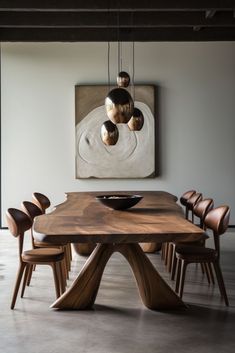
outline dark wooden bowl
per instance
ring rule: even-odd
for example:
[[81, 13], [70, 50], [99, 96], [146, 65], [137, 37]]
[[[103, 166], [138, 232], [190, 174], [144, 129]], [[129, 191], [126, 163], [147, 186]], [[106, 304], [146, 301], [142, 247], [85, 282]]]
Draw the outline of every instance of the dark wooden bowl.
[[132, 207], [138, 203], [143, 197], [139, 195], [132, 195], [122, 194], [124, 195], [118, 194], [114, 194], [110, 195], [104, 195], [96, 196], [96, 199], [103, 204], [108, 207], [117, 210], [124, 210]]

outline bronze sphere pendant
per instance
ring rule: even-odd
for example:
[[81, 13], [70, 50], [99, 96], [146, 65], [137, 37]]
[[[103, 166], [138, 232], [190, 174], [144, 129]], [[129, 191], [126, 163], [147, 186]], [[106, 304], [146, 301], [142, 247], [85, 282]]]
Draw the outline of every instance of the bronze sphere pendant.
[[119, 73], [117, 77], [117, 83], [118, 87], [128, 87], [130, 82], [130, 77], [128, 73], [124, 71], [123, 71], [119, 72]]
[[108, 120], [104, 122], [101, 127], [101, 138], [104, 144], [108, 146], [113, 145], [114, 145], [117, 143], [119, 136], [119, 132], [117, 126], [114, 124], [109, 120]]
[[122, 88], [113, 88], [109, 93], [105, 100], [105, 105], [107, 114], [110, 120], [115, 124], [124, 123], [128, 123], [128, 122], [132, 116], [134, 111], [134, 103], [132, 98], [128, 91]]
[[140, 109], [136, 108], [134, 108], [133, 116], [131, 118], [128, 123], [128, 126], [131, 131], [140, 131], [142, 129], [144, 122], [144, 118], [143, 114]]

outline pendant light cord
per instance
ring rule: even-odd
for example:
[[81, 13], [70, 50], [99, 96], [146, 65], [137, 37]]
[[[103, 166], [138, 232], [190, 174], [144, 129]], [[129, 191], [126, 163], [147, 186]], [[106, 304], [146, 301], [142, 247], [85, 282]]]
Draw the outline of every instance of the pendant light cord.
[[110, 43], [108, 40], [107, 53], [108, 61], [107, 65], [108, 69], [108, 88], [110, 93]]
[[122, 72], [122, 43], [120, 41], [120, 3], [118, 0], [118, 4], [117, 21], [117, 33], [118, 49], [118, 72], [119, 74], [121, 70]]
[[[107, 46], [107, 63], [108, 79], [108, 92], [110, 92], [110, 41], [108, 41]], [[108, 1], [108, 20], [107, 29], [109, 33], [110, 30], [110, 1]]]
[[132, 13], [131, 17], [132, 31], [132, 77], [133, 93], [133, 101], [135, 105], [135, 50], [134, 33], [134, 27], [133, 29], [134, 24], [133, 15], [133, 10]]

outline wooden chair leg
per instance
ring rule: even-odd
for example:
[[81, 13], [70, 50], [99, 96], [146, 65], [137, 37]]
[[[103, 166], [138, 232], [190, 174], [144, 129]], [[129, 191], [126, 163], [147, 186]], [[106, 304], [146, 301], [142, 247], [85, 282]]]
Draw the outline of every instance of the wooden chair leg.
[[211, 283], [209, 270], [207, 264], [207, 263], [202, 264], [204, 265], [204, 269], [207, 279], [209, 285]]
[[71, 270], [71, 263], [72, 259], [71, 254], [71, 244], [67, 244], [66, 246], [67, 250], [66, 253], [67, 251], [68, 263], [68, 268], [70, 272]]
[[164, 243], [162, 244], [161, 255], [161, 260], [164, 261], [165, 257], [165, 255], [166, 243]]
[[187, 263], [187, 262], [183, 260], [181, 266], [180, 284], [179, 285], [179, 297], [182, 298], [183, 294], [183, 293], [185, 278]]
[[26, 264], [26, 267], [24, 273], [24, 277], [22, 287], [21, 294], [21, 298], [23, 298], [25, 289], [27, 282], [28, 277], [30, 269], [30, 264]]
[[214, 276], [212, 268], [211, 263], [206, 264], [208, 265], [208, 269], [210, 274], [211, 281], [214, 285], [215, 283]]
[[168, 247], [169, 243], [164, 243], [164, 259], [163, 257], [164, 264], [167, 259]]
[[33, 271], [36, 266], [35, 263], [34, 265], [30, 265], [30, 269], [27, 277], [27, 286], [29, 286], [31, 281]]
[[62, 262], [58, 262], [57, 265], [57, 270], [60, 286], [60, 295], [62, 295], [65, 291], [66, 287], [65, 283], [65, 279], [62, 269]]
[[64, 260], [63, 260], [65, 265], [66, 277], [68, 280], [69, 278], [69, 272], [71, 268], [71, 265], [69, 257], [68, 248], [66, 244], [65, 247], [64, 245], [62, 249], [64, 252]]
[[214, 261], [213, 264], [219, 287], [221, 295], [224, 299], [226, 306], [229, 306], [229, 303], [225, 287], [223, 277], [220, 266], [218, 262], [219, 261]]
[[52, 263], [50, 264], [51, 266], [53, 271], [54, 281], [56, 294], [56, 298], [59, 298], [60, 296], [60, 285], [58, 276], [57, 272], [57, 268], [56, 263]]
[[66, 244], [64, 252], [65, 254], [66, 262], [68, 273], [68, 278], [69, 276], [69, 272], [71, 269], [71, 262], [69, 250], [69, 246], [67, 245]]
[[70, 261], [72, 261], [72, 250], [71, 243], [69, 243], [68, 245], [67, 243], [69, 255]]
[[171, 272], [172, 266], [172, 261], [174, 253], [174, 244], [170, 243], [169, 244], [168, 253], [167, 268], [168, 272], [172, 273]]
[[14, 309], [17, 296], [20, 285], [25, 268], [26, 264], [27, 263], [21, 263], [19, 268], [18, 270], [17, 277], [14, 290], [11, 304], [11, 309]]
[[67, 270], [66, 262], [65, 258], [64, 258], [61, 263], [63, 277], [65, 284], [66, 287], [68, 277]]
[[174, 280], [175, 278], [177, 263], [177, 259], [176, 257], [175, 252], [174, 250], [173, 256], [171, 270], [171, 280]]
[[164, 264], [167, 265], [168, 258], [169, 252], [169, 243], [165, 243], [165, 255]]
[[181, 260], [179, 259], [177, 259], [176, 272], [176, 279], [175, 288], [175, 292], [178, 293], [179, 289], [180, 278], [181, 272]]
[[206, 273], [205, 272], [205, 270], [204, 263], [200, 263], [202, 274]]

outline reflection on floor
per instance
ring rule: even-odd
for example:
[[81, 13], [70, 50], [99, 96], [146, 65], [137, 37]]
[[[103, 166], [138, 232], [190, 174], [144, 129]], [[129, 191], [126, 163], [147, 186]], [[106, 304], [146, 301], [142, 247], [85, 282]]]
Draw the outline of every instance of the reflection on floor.
[[[194, 265], [190, 265], [187, 275], [184, 296], [184, 301], [189, 305], [188, 309], [169, 312], [156, 312], [146, 309], [140, 300], [130, 268], [123, 257], [118, 254], [113, 255], [106, 267], [94, 310], [88, 311], [57, 311], [48, 308], [55, 298], [52, 274], [49, 267], [38, 267], [35, 273], [30, 287], [26, 289], [25, 298], [18, 298], [14, 312], [9, 309], [17, 268], [17, 241], [6, 231], [0, 231], [0, 336], [0, 353], [11, 353], [63, 353], [71, 352], [88, 353], [167, 353], [171, 351], [175, 353], [214, 352], [231, 353], [235, 351], [235, 230], [231, 230], [221, 238], [222, 251], [221, 262], [230, 303], [230, 307], [226, 308], [220, 297], [217, 285], [213, 286], [208, 285], [199, 268]], [[169, 284], [173, 286], [158, 253], [149, 255], [151, 260]], [[74, 254], [69, 284], [75, 278], [85, 259]]]

